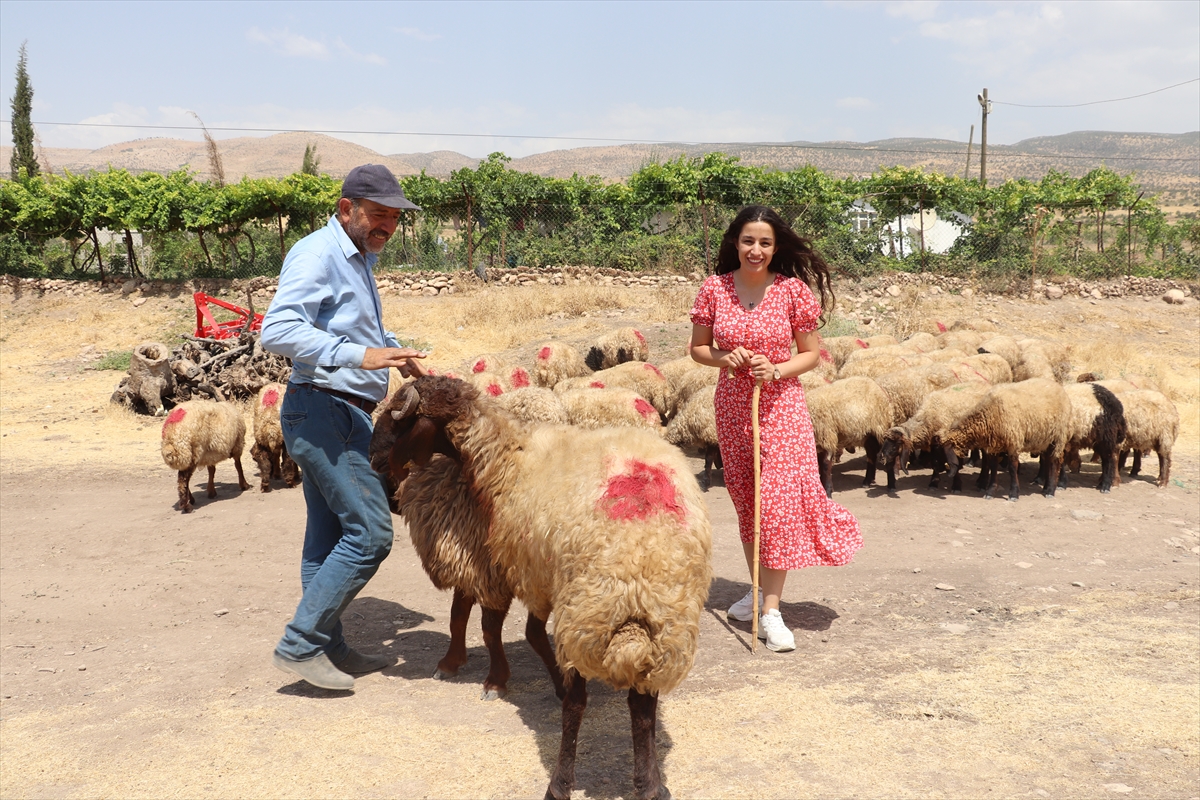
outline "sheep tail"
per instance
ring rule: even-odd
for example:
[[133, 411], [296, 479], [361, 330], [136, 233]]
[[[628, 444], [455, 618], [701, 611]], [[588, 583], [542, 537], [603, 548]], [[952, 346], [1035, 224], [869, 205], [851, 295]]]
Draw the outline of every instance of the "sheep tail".
[[628, 688], [643, 683], [658, 661], [656, 646], [644, 621], [631, 618], [616, 629], [603, 656], [603, 664], [606, 670], [608, 679], [615, 688], [620, 689]]

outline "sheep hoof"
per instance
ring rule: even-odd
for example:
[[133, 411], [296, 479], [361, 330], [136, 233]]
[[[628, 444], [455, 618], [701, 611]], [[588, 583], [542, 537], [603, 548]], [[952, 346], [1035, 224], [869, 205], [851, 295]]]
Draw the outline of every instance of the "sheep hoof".
[[1019, 499], [1018, 498], [1017, 496], [1009, 496], [1007, 499], [1008, 502], [1015, 502]]
[[486, 688], [486, 686], [481, 694], [480, 699], [484, 701], [493, 701], [505, 697], [507, 693], [506, 689], [496, 687], [492, 688]]
[[267, 493], [271, 491], [272, 490], [270, 486], [268, 485], [262, 485], [261, 488], [261, 492], [263, 493]]

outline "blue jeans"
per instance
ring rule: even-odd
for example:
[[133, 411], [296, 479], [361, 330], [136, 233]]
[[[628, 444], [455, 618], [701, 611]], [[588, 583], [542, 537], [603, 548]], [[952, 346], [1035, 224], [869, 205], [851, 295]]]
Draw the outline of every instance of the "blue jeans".
[[307, 519], [301, 567], [303, 596], [275, 651], [294, 662], [312, 659], [324, 651], [335, 663], [348, 653], [340, 620], [342, 612], [375, 573], [392, 548], [393, 530], [385, 480], [369, 466], [368, 448], [372, 433], [371, 416], [341, 399], [308, 387], [289, 384], [281, 408], [281, 427], [288, 452], [302, 470]]

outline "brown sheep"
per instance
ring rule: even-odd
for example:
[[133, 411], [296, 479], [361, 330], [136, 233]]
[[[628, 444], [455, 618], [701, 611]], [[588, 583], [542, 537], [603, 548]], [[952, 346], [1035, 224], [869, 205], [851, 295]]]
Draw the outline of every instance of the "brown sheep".
[[[852, 377], [840, 380], [806, 394], [807, 405], [812, 420], [820, 474], [827, 496], [832, 497], [832, 463], [837, 452], [862, 446], [866, 450], [867, 464], [863, 485], [868, 486], [874, 483], [880, 444], [891, 424], [893, 412], [887, 396], [875, 381], [862, 377]], [[893, 469], [888, 465], [888, 490], [895, 491], [895, 477]]]
[[258, 466], [260, 474], [260, 491], [271, 492], [271, 478], [281, 477], [288, 488], [293, 488], [301, 482], [300, 468], [288, 454], [280, 425], [280, 406], [287, 387], [282, 383], [269, 383], [260, 390], [256, 398], [253, 414], [253, 431], [255, 443], [250, 450], [250, 454]]
[[1132, 450], [1134, 457], [1130, 478], [1140, 473], [1141, 456], [1153, 450], [1158, 454], [1159, 472], [1157, 484], [1161, 489], [1169, 484], [1173, 444], [1178, 435], [1179, 421], [1178, 410], [1172, 402], [1160, 392], [1149, 390], [1135, 390], [1122, 393], [1119, 398], [1124, 407], [1127, 428], [1126, 437], [1122, 445], [1119, 459], [1122, 469], [1128, 453]]

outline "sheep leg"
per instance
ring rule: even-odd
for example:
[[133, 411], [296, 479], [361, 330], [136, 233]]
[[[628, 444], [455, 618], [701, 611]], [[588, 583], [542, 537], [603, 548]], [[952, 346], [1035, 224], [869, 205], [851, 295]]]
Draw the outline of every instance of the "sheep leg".
[[[1126, 449], [1119, 452], [1118, 463], [1118, 476], [1125, 468], [1129, 450]], [[1130, 477], [1133, 477], [1132, 473]]]
[[[239, 488], [244, 491], [251, 488], [245, 478], [243, 469], [240, 458], [240, 453], [233, 456], [233, 459], [236, 470], [238, 476]], [[210, 474], [214, 473], [216, 468], [210, 467]]]
[[944, 446], [943, 450], [948, 467], [947, 471], [951, 494], [961, 493], [962, 489], [962, 483], [960, 471], [960, 462], [957, 455], [952, 448], [948, 446]]
[[545, 795], [544, 800], [569, 800], [575, 781], [575, 765], [578, 733], [587, 703], [587, 680], [575, 672], [571, 677], [563, 702], [562, 719], [562, 737], [559, 756], [551, 781]]
[[189, 513], [193, 510], [194, 504], [194, 497], [190, 491], [189, 484], [194, 471], [194, 466], [178, 472], [177, 484], [180, 510], [184, 513]]
[[1130, 477], [1134, 477], [1140, 474], [1142, 457], [1142, 453], [1140, 449], [1133, 449], [1133, 459], [1130, 473]]
[[439, 662], [433, 676], [436, 679], [445, 679], [456, 676], [459, 670], [467, 661], [465, 634], [471, 611], [475, 602], [473, 597], [458, 589], [454, 589], [450, 619], [450, 644], [447, 652]]
[[[1019, 497], [1019, 477], [1018, 473], [1019, 463], [1019, 453], [1010, 453], [1005, 456], [1008, 463], [1008, 471], [1010, 479], [1009, 501], [1016, 501]], [[991, 483], [993, 489], [997, 481], [998, 463], [996, 469], [992, 476]], [[1047, 481], [1050, 485], [1048, 491], [1053, 494], [1054, 481]], [[1053, 473], [1057, 468], [1055, 462], [1051, 462], [1051, 472]]]
[[[1097, 451], [1097, 455], [1099, 455], [1102, 467], [1102, 473], [1097, 488], [1102, 493], [1109, 493], [1113, 484], [1113, 469], [1115, 465], [1112, 452], [1106, 449]], [[1064, 474], [1065, 472], [1065, 463], [1064, 465]]]
[[280, 464], [280, 458], [281, 454], [278, 450], [272, 449], [270, 452], [270, 478], [277, 478], [281, 477]]
[[[976, 490], [987, 492], [994, 489], [997, 466], [995, 459], [985, 454], [983, 457], [976, 483]], [[993, 495], [989, 493], [985, 493], [985, 498], [989, 498]]]
[[833, 491], [832, 484], [832, 467], [830, 458], [830, 454], [819, 449], [817, 453], [818, 459], [819, 476], [828, 498], [832, 498]]
[[482, 627], [484, 643], [489, 653], [490, 661], [489, 671], [484, 683], [481, 699], [488, 701], [504, 697], [507, 693], [507, 682], [511, 675], [502, 640], [503, 623], [508, 611], [508, 604], [502, 609], [493, 609], [482, 606]]
[[[1050, 475], [1059, 474], [1063, 467], [1063, 456], [1061, 453], [1055, 454], [1052, 449], [1048, 449], [1043, 455], [1047, 458], [1050, 466]], [[1058, 486], [1057, 482], [1053, 481], [1049, 481], [1044, 488], [1042, 493], [1044, 497], [1054, 497]], [[1015, 499], [1015, 497], [1010, 497], [1010, 499]]]
[[[208, 470], [207, 497], [212, 498], [216, 497], [215, 480], [215, 465], [208, 465]], [[239, 474], [240, 472], [240, 466], [239, 468]]]
[[657, 695], [641, 693], [631, 688], [628, 694], [628, 704], [630, 709], [634, 755], [634, 796], [640, 800], [668, 800], [671, 796], [669, 790], [662, 784], [656, 749], [656, 727]]
[[1161, 447], [1156, 450], [1159, 462], [1159, 474], [1157, 484], [1159, 488], [1164, 488], [1168, 485], [1170, 470], [1172, 460], [1170, 451], [1165, 452]]
[[298, 466], [288, 453], [284, 445], [281, 454], [281, 473], [286, 486], [292, 488], [298, 485], [301, 481], [300, 471]]
[[880, 448], [880, 444], [877, 438], [874, 434], [870, 434], [864, 438], [864, 448], [866, 452], [867, 462], [866, 472], [863, 484], [865, 486], [869, 486], [874, 484], [877, 470], [877, 461]]
[[270, 481], [271, 479], [273, 466], [271, 462], [271, 455], [267, 450], [256, 443], [255, 445], [251, 447], [250, 454], [254, 460], [259, 470], [260, 476], [260, 491], [264, 493], [271, 491]]
[[526, 640], [545, 664], [555, 688], [555, 694], [561, 700], [566, 697], [566, 690], [562, 674], [557, 664], [546, 630], [546, 621], [531, 613], [527, 617], [525, 633]]

